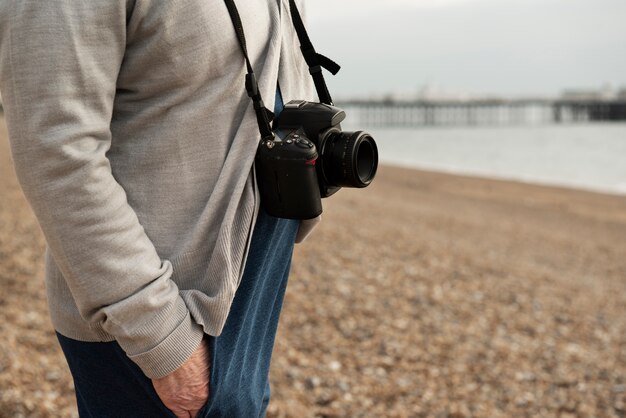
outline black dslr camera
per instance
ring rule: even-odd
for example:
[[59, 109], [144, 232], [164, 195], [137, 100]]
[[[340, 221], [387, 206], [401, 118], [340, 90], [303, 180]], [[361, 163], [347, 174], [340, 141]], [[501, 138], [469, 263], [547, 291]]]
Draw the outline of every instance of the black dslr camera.
[[247, 70], [245, 87], [248, 95], [252, 100], [261, 137], [255, 160], [256, 177], [261, 197], [261, 204], [269, 214], [276, 217], [302, 220], [315, 218], [322, 213], [321, 198], [330, 196], [343, 187], [363, 188], [369, 185], [375, 176], [378, 164], [378, 151], [373, 138], [363, 131], [343, 132], [339, 126], [346, 116], [344, 111], [334, 106], [322, 73], [323, 67], [335, 75], [341, 67], [328, 58], [316, 52], [308, 36], [295, 1], [289, 0], [289, 9], [296, 32], [301, 45], [300, 49], [307, 64], [321, 103], [297, 100], [287, 103], [272, 127], [270, 123], [274, 115], [265, 108], [248, 53], [242, 23], [234, 0], [225, 0], [246, 64]]
[[310, 219], [322, 214], [321, 198], [330, 196], [343, 187], [363, 188], [368, 186], [375, 176], [378, 164], [378, 154], [377, 147], [371, 135], [362, 131], [342, 132], [340, 125], [346, 116], [344, 111], [332, 105], [295, 100], [287, 103], [274, 124], [275, 139], [261, 142], [256, 155], [256, 170], [262, 205], [269, 214], [276, 217], [295, 219]]

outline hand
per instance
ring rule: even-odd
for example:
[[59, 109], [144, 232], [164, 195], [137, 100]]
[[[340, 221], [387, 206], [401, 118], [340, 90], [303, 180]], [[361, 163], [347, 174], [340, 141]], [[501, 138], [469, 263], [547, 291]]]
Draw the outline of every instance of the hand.
[[164, 405], [174, 413], [179, 418], [195, 418], [202, 407], [207, 401], [209, 396], [209, 380], [210, 366], [208, 344], [206, 340], [203, 340], [200, 345], [188, 360], [176, 370], [163, 378], [156, 379], [152, 379], [153, 386]]

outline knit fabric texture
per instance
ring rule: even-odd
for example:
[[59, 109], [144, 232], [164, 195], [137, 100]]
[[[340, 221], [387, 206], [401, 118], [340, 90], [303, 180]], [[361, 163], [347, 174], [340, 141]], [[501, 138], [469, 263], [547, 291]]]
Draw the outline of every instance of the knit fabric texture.
[[[63, 0], [7, 0], [0, 2], [0, 86], [16, 172], [25, 195], [35, 213], [48, 244], [45, 264], [50, 313], [55, 329], [64, 336], [81, 341], [116, 341], [149, 378], [161, 377], [177, 369], [194, 351], [205, 334], [220, 335], [241, 277], [259, 204], [253, 166], [259, 135], [254, 112], [244, 87], [245, 65], [224, 1], [189, 0], [183, 3], [151, 0], [109, 0], [98, 2], [71, 2]], [[247, 37], [248, 49], [265, 101], [272, 103], [278, 82], [286, 102], [293, 99], [314, 100], [314, 91], [289, 14], [289, 0], [249, 0], [237, 2]]]

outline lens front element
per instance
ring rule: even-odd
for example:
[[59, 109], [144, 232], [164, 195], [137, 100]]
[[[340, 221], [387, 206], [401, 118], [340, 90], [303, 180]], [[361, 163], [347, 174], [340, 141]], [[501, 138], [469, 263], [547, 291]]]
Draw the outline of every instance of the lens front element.
[[369, 185], [375, 176], [378, 163], [378, 153], [376, 144], [371, 136], [363, 131], [347, 132], [335, 132], [329, 134], [325, 142], [322, 152], [322, 160], [324, 172], [324, 176], [330, 184], [340, 187], [346, 187], [363, 188]]

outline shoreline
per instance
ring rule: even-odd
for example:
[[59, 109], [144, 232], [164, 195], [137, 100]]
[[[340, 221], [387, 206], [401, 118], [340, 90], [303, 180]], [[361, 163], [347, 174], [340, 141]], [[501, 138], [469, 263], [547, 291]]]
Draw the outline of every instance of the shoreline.
[[564, 187], [626, 196], [626, 167], [620, 157], [626, 153], [626, 143], [622, 140], [626, 135], [626, 123], [615, 124], [573, 125], [556, 125], [532, 127], [525, 126], [454, 128], [441, 129], [381, 128], [372, 128], [370, 133], [380, 140], [378, 144], [382, 162], [391, 165], [463, 175], [520, 181], [533, 184]]
[[461, 169], [441, 167], [441, 166], [416, 163], [408, 163], [389, 161], [381, 161], [379, 165], [387, 167], [413, 170], [421, 172], [441, 173], [441, 174], [486, 180], [504, 181], [552, 188], [603, 194], [621, 197], [626, 196], [626, 178], [623, 185], [614, 187], [605, 187], [571, 183], [548, 180], [533, 176], [521, 177], [509, 176], [492, 172], [473, 172], [470, 170], [465, 171]]

